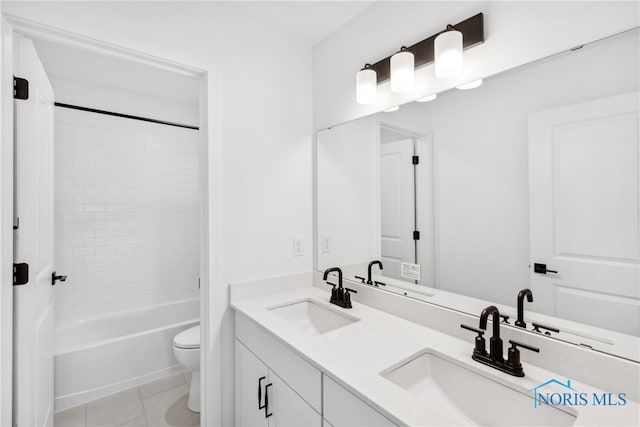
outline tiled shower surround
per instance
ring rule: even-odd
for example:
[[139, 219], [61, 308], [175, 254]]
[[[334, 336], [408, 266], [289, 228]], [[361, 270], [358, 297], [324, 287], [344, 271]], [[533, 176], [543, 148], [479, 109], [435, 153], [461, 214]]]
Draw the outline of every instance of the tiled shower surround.
[[56, 108], [55, 141], [56, 271], [69, 276], [67, 281], [56, 284], [56, 322], [61, 323], [160, 303], [198, 296], [200, 230], [199, 213], [199, 146], [198, 131]]

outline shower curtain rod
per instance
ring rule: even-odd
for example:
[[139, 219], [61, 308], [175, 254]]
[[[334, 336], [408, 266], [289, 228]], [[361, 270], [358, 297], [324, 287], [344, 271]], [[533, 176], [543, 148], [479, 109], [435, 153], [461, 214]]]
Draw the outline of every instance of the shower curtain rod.
[[95, 113], [130, 119], [166, 125], [183, 128], [191, 129], [195, 130], [199, 130], [199, 127], [190, 125], [183, 124], [148, 118], [133, 115], [125, 114], [103, 110], [69, 104], [56, 102], [53, 104], [58, 107], [71, 109]]

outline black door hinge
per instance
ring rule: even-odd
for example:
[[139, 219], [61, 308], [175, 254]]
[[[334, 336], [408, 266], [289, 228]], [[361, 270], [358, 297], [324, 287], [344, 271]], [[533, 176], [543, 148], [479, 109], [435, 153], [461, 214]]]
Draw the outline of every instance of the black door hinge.
[[415, 155], [413, 156], [412, 157], [412, 164], [414, 165], [418, 165], [419, 163], [419, 156]]
[[413, 232], [413, 240], [420, 240], [420, 232], [416, 230], [414, 231]]
[[14, 99], [27, 100], [29, 97], [29, 84], [28, 80], [14, 76]]
[[13, 263], [13, 286], [23, 285], [29, 282], [29, 267], [27, 263]]

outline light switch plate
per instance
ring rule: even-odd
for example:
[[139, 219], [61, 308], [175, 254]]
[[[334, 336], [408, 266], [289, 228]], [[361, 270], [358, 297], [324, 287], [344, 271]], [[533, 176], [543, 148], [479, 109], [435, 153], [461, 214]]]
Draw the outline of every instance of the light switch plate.
[[294, 237], [293, 240], [293, 255], [294, 257], [298, 257], [303, 256], [304, 252], [304, 239], [300, 237]]
[[326, 254], [331, 252], [331, 246], [330, 237], [328, 236], [322, 236], [321, 239], [321, 252]]

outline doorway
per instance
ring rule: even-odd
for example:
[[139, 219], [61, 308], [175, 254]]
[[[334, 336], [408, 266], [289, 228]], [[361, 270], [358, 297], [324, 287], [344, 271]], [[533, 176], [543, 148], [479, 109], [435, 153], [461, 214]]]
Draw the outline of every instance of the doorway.
[[[14, 33], [14, 75], [28, 75], [38, 123], [48, 122], [29, 134], [19, 128], [23, 117], [32, 122], [33, 114], [21, 110], [20, 99], [15, 100], [16, 145], [14, 223], [16, 243], [14, 253], [15, 263], [31, 265], [25, 283], [14, 287], [14, 425], [52, 425], [53, 413], [84, 406], [88, 412], [87, 403], [159, 380], [188, 389], [189, 376], [185, 376], [171, 349], [173, 335], [199, 323], [202, 266], [201, 235], [206, 189], [202, 188], [206, 171], [200, 152], [206, 139], [199, 131], [201, 74], [154, 61], [144, 61], [75, 47]], [[121, 358], [120, 370], [103, 364], [117, 359], [116, 354], [132, 356], [141, 353], [134, 348], [152, 348], [150, 343], [159, 344], [159, 335], [165, 340], [145, 364]], [[162, 333], [125, 343], [127, 337], [146, 335], [135, 327], [145, 324], [144, 330]], [[79, 366], [101, 366], [95, 379], [79, 370]], [[191, 93], [191, 100], [170, 98], [178, 93]], [[20, 143], [23, 135], [34, 142], [31, 146]], [[25, 67], [20, 62], [27, 55], [32, 64]], [[33, 209], [25, 205], [21, 195], [27, 195]], [[118, 329], [118, 333], [103, 335], [107, 329]], [[52, 137], [43, 145], [47, 131]], [[169, 325], [159, 319], [173, 318]], [[101, 363], [96, 356], [108, 355]], [[117, 374], [106, 379], [106, 373]], [[132, 367], [147, 369], [137, 372]], [[41, 304], [33, 304], [34, 296]]]

